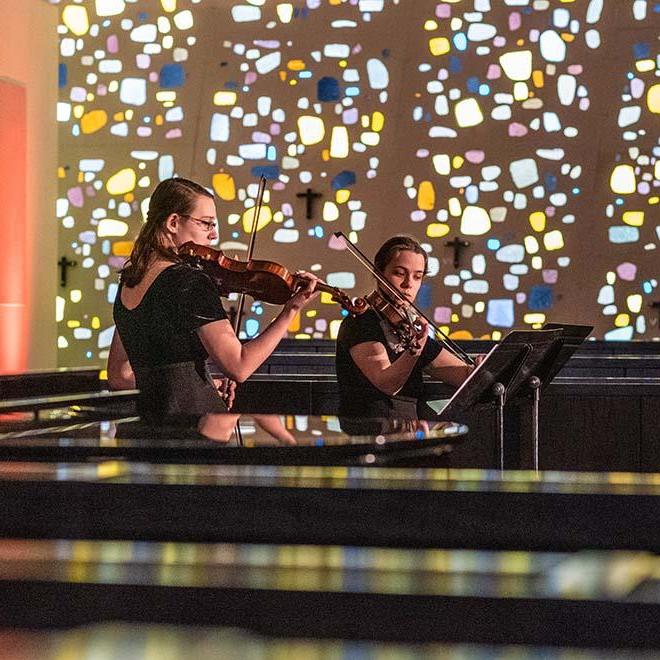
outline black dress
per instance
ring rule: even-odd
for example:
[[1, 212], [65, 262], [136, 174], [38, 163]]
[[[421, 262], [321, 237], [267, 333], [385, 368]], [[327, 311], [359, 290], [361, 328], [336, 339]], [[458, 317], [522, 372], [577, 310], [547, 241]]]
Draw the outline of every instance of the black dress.
[[382, 392], [369, 381], [352, 359], [349, 351], [353, 346], [366, 342], [381, 342], [385, 347], [392, 363], [403, 354], [403, 349], [395, 347], [386, 334], [386, 329], [375, 311], [369, 310], [362, 315], [346, 317], [342, 322], [337, 336], [336, 355], [336, 369], [340, 398], [340, 415], [348, 417], [431, 418], [436, 416], [423, 400], [423, 371], [437, 356], [443, 348], [435, 339], [429, 338], [408, 379], [397, 395], [392, 397]]
[[136, 385], [141, 394], [138, 400], [139, 414], [150, 422], [171, 422], [175, 420], [189, 422], [205, 413], [226, 412], [227, 408], [214, 385], [206, 364], [207, 353], [198, 336], [197, 329], [206, 324], [227, 318], [217, 287], [205, 273], [186, 264], [173, 264], [162, 271], [147, 290], [138, 306], [132, 309], [126, 308], [121, 301], [122, 284], [118, 288], [113, 313], [115, 324], [136, 378]]

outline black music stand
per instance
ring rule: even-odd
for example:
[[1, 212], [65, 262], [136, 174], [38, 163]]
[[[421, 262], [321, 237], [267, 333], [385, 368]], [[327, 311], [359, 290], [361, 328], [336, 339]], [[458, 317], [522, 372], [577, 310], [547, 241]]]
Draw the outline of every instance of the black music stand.
[[543, 326], [542, 330], [528, 332], [531, 349], [526, 360], [507, 389], [506, 402], [519, 397], [532, 398], [531, 426], [534, 470], [539, 470], [539, 410], [541, 389], [545, 389], [589, 334], [594, 327], [589, 326], [549, 323]]
[[485, 405], [495, 405], [500, 466], [503, 470], [504, 452], [504, 409], [507, 388], [523, 365], [531, 349], [528, 343], [516, 340], [519, 333], [513, 332], [491, 350], [483, 361], [462, 384], [443, 408], [438, 412], [440, 420], [451, 420], [473, 408]]

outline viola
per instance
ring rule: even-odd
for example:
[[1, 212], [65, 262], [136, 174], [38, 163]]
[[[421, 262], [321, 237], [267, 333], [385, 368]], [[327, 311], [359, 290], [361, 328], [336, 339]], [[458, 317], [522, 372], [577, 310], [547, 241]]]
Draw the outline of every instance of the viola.
[[[187, 242], [179, 247], [178, 254], [191, 264], [204, 270], [215, 282], [224, 297], [232, 293], [244, 294], [265, 303], [283, 305], [305, 284], [307, 280], [290, 272], [282, 265], [273, 261], [252, 259], [245, 261], [229, 258], [220, 250], [191, 242]], [[333, 301], [339, 304], [350, 313], [356, 315], [364, 313], [370, 307], [364, 298], [351, 298], [343, 291], [320, 280], [316, 283], [316, 290], [329, 293]]]
[[416, 314], [414, 308], [403, 299], [392, 300], [388, 298], [384, 292], [377, 289], [363, 297], [365, 301], [390, 327], [395, 336], [399, 339], [403, 347], [413, 353], [419, 350], [421, 340], [426, 330], [426, 324], [422, 322], [422, 317]]
[[374, 277], [379, 285], [379, 290], [365, 297], [368, 303], [377, 311], [381, 310], [380, 314], [389, 324], [406, 349], [414, 353], [418, 350], [420, 341], [427, 326], [431, 328], [441, 344], [456, 356], [467, 364], [476, 366], [474, 359], [469, 355], [442, 330], [430, 321], [413, 302], [406, 300], [399, 290], [394, 287], [375, 266], [343, 232], [338, 231], [333, 234], [335, 238], [343, 240], [346, 248]]

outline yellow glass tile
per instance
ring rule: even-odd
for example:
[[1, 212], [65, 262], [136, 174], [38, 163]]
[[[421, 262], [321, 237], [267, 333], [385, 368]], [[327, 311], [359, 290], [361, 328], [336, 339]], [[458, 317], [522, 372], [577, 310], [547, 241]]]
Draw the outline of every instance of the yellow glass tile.
[[455, 169], [460, 169], [464, 163], [465, 162], [463, 157], [457, 155], [452, 158], [452, 168]]
[[320, 302], [323, 304], [332, 304], [335, 302], [332, 300], [332, 296], [330, 293], [326, 292], [321, 292], [320, 298]]
[[440, 238], [446, 236], [450, 232], [450, 228], [448, 224], [444, 223], [429, 223], [426, 228], [426, 233], [428, 237], [433, 238]]
[[294, 333], [298, 332], [300, 330], [301, 324], [300, 312], [297, 312], [288, 327], [288, 331]]
[[225, 201], [233, 201], [236, 197], [236, 193], [235, 182], [233, 176], [227, 173], [221, 172], [213, 175], [212, 181], [212, 185], [219, 198]]
[[623, 214], [622, 219], [625, 224], [632, 226], [639, 227], [644, 224], [645, 212], [643, 211], [625, 211]]
[[122, 112], [117, 112], [113, 114], [113, 120], [116, 121], [123, 121], [124, 119], [124, 113]]
[[371, 126], [372, 130], [376, 132], [380, 132], [384, 125], [385, 118], [383, 113], [379, 111], [375, 111], [372, 116]]
[[647, 94], [646, 100], [647, 106], [652, 113], [660, 113], [660, 83], [656, 83], [649, 88]]
[[303, 60], [299, 59], [292, 59], [287, 62], [287, 68], [293, 71], [300, 71], [305, 69], [305, 64]]
[[460, 319], [458, 314], [456, 313], [452, 313], [451, 317], [451, 321], [452, 323], [456, 323], [459, 322]]
[[546, 319], [546, 315], [543, 313], [526, 313], [523, 318], [524, 322], [530, 324], [543, 324]]
[[575, 35], [568, 33], [563, 32], [560, 36], [561, 36], [561, 39], [568, 43], [572, 43], [575, 39]]
[[67, 323], [67, 327], [72, 329], [80, 327], [80, 321], [76, 320], [68, 320]]
[[79, 36], [85, 35], [88, 31], [90, 26], [87, 11], [85, 7], [77, 5], [66, 5], [62, 11], [62, 22], [74, 35]]
[[546, 214], [542, 211], [537, 211], [530, 214], [529, 219], [530, 224], [533, 230], [537, 232], [541, 232], [545, 230], [546, 224]]
[[655, 61], [652, 59], [643, 59], [645, 60], [640, 60], [635, 63], [636, 69], [640, 72], [647, 72], [655, 70]]
[[551, 251], [560, 249], [564, 247], [564, 242], [562, 232], [559, 230], [555, 230], [548, 232], [544, 235], [543, 240], [546, 250]]
[[434, 37], [429, 40], [429, 49], [432, 55], [436, 56], [440, 56], [450, 52], [451, 46], [449, 39], [445, 37]]
[[425, 21], [424, 26], [424, 30], [428, 31], [432, 31], [438, 29], [438, 24], [434, 19], [429, 19]]
[[616, 316], [614, 323], [615, 327], [627, 327], [630, 323], [630, 318], [629, 314], [625, 313], [621, 313]]
[[99, 329], [101, 324], [100, 325], [100, 320], [98, 316], [94, 316], [91, 321], [91, 327], [94, 329]]
[[418, 188], [417, 203], [419, 210], [431, 211], [435, 206], [435, 190], [431, 181], [421, 181]]
[[222, 90], [215, 93], [213, 99], [214, 105], [219, 106], [232, 106], [236, 103], [237, 99], [237, 93], [233, 91]]
[[474, 338], [473, 334], [468, 330], [457, 330], [452, 332], [448, 335], [450, 339], [457, 340], [469, 340]]
[[113, 243], [112, 248], [112, 254], [115, 256], [129, 257], [131, 253], [133, 248], [133, 241], [118, 241]]
[[532, 81], [535, 87], [540, 88], [544, 87], [544, 76], [543, 71], [539, 70], [534, 70], [532, 76]]
[[336, 191], [336, 203], [341, 204], [346, 203], [350, 198], [350, 190], [345, 189], [341, 189]]
[[62, 179], [66, 177], [66, 171], [63, 166], [59, 166], [57, 170], [57, 176]]
[[162, 115], [161, 114], [157, 114], [155, 118], [155, 124], [158, 126], [162, 126], [164, 123], [164, 119]]
[[[272, 218], [272, 211], [269, 205], [263, 205], [259, 214], [256, 231], [259, 232], [271, 222]], [[242, 218], [243, 229], [247, 235], [251, 233], [255, 210], [252, 207], [244, 211]]]
[[106, 183], [106, 190], [112, 195], [121, 195], [131, 191], [135, 188], [136, 182], [136, 172], [131, 168], [124, 168], [111, 176]]

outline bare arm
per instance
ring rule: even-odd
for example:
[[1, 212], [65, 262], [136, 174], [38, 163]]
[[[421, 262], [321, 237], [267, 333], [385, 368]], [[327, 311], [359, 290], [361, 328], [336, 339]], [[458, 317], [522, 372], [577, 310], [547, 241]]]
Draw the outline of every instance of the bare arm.
[[133, 389], [136, 387], [135, 376], [117, 330], [115, 329], [108, 357], [107, 367], [108, 379], [108, 385], [111, 390]]
[[229, 321], [225, 320], [211, 322], [199, 328], [198, 334], [206, 350], [227, 377], [240, 383], [245, 381], [270, 356], [286, 333], [291, 322], [302, 307], [314, 298], [315, 279], [311, 279], [309, 285], [290, 299], [276, 318], [259, 336], [244, 344], [239, 341]]
[[389, 396], [395, 396], [406, 383], [412, 372], [422, 351], [427, 338], [423, 337], [421, 349], [412, 355], [408, 350], [391, 363], [385, 347], [382, 343], [373, 341], [357, 344], [350, 349], [350, 355], [355, 363], [369, 381], [377, 388]]
[[438, 355], [424, 370], [434, 378], [457, 387], [461, 385], [475, 368], [467, 364], [454, 355], [446, 349], [441, 351]]

